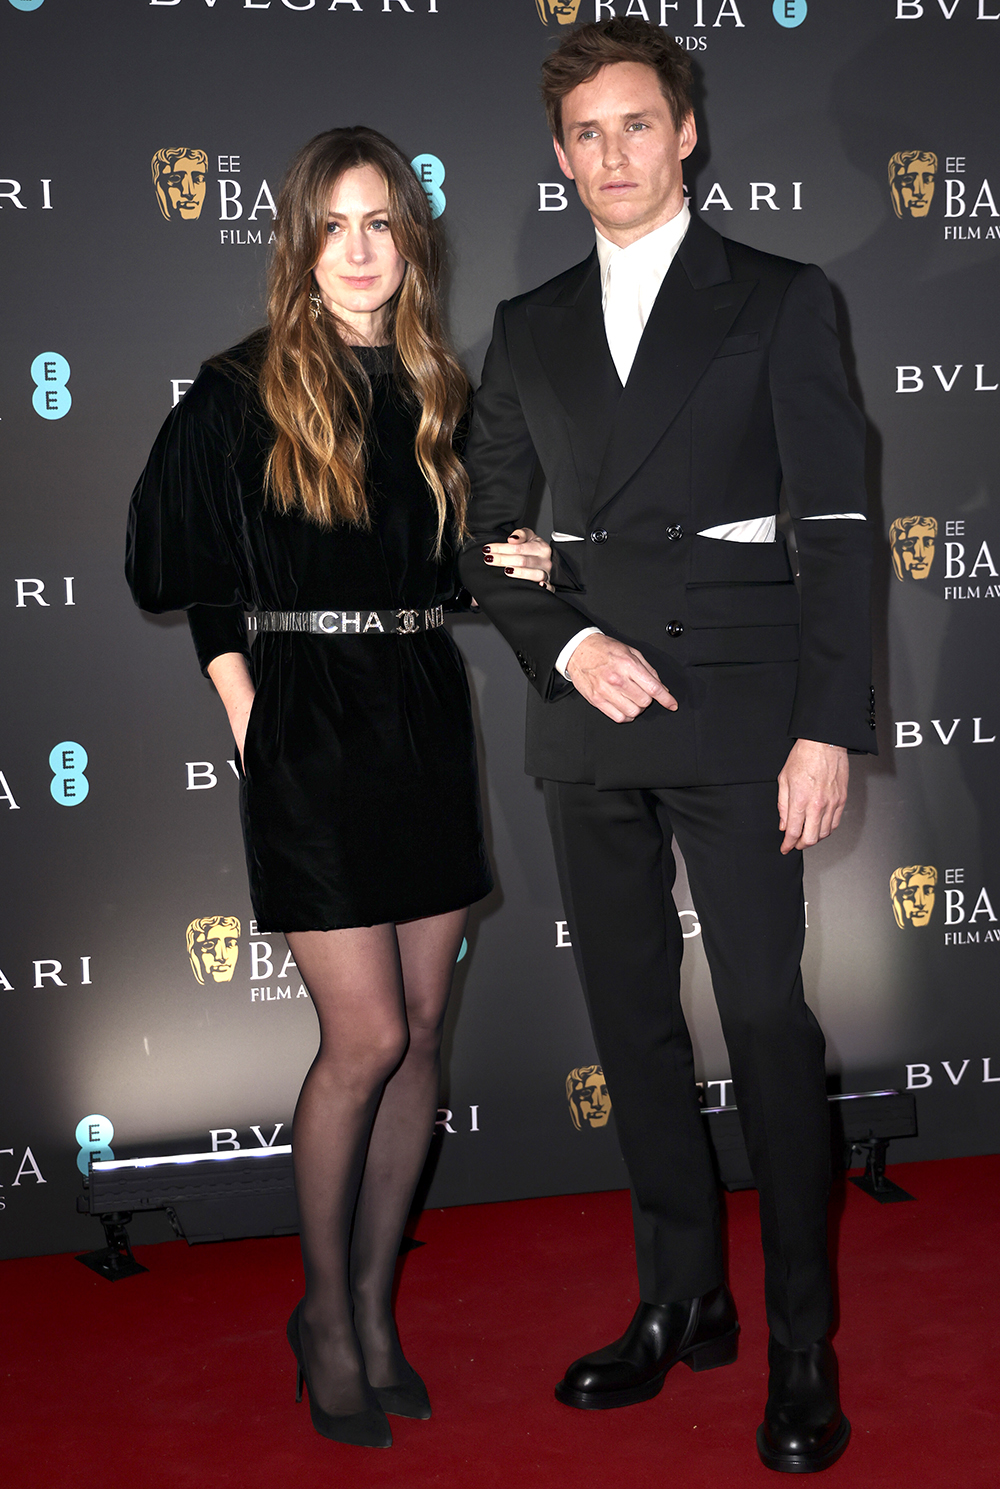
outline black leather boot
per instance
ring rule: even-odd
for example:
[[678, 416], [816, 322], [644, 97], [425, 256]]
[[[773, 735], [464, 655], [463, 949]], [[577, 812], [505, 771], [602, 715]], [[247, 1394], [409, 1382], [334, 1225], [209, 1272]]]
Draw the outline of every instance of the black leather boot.
[[769, 1373], [769, 1392], [764, 1421], [757, 1433], [757, 1447], [762, 1462], [773, 1470], [790, 1473], [808, 1473], [821, 1471], [836, 1462], [847, 1447], [851, 1428], [841, 1409], [839, 1398], [837, 1360], [831, 1344], [825, 1338], [806, 1348], [792, 1350], [781, 1345], [771, 1336], [768, 1349]]
[[609, 1409], [649, 1400], [660, 1391], [667, 1371], [680, 1360], [696, 1371], [712, 1369], [736, 1361], [739, 1327], [735, 1305], [725, 1284], [700, 1298], [661, 1305], [640, 1303], [626, 1333], [612, 1344], [574, 1362], [554, 1390], [558, 1401], [583, 1409]]

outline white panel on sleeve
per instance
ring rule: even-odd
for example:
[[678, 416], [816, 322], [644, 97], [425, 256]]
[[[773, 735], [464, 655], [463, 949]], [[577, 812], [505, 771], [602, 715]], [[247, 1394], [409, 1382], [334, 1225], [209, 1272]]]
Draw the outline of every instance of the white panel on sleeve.
[[751, 519], [720, 525], [701, 531], [698, 535], [718, 540], [738, 542], [773, 542], [775, 538], [775, 516]]

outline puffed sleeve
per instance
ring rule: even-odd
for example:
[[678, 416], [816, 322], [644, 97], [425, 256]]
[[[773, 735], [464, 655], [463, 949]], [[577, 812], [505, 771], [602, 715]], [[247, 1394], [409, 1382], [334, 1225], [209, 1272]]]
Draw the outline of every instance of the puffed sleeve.
[[204, 370], [183, 401], [171, 412], [160, 431], [131, 499], [127, 538], [125, 572], [135, 603], [153, 613], [186, 609], [195, 646], [203, 671], [213, 657], [230, 650], [249, 654], [237, 560], [239, 545], [232, 495], [231, 446], [224, 419], [220, 418], [205, 393], [218, 375]]

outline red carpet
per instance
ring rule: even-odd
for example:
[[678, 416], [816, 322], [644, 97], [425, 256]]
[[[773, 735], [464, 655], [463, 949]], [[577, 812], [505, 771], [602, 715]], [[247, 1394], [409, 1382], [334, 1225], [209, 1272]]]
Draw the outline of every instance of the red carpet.
[[[653, 1402], [613, 1412], [583, 1413], [556, 1404], [551, 1387], [570, 1359], [620, 1333], [635, 1303], [627, 1195], [610, 1193], [428, 1212], [416, 1232], [428, 1244], [407, 1256], [398, 1313], [406, 1351], [428, 1381], [436, 1415], [428, 1424], [392, 1419], [396, 1445], [388, 1452], [325, 1443], [311, 1432], [306, 1405], [294, 1405], [294, 1370], [282, 1329], [300, 1290], [300, 1267], [294, 1238], [190, 1247], [182, 1241], [138, 1250], [149, 1274], [111, 1285], [65, 1256], [0, 1263], [5, 1324], [2, 1472], [15, 1489], [61, 1489], [81, 1482], [172, 1489], [398, 1485], [398, 1489], [529, 1489], [549, 1485], [650, 1486], [715, 1489], [780, 1482], [757, 1461], [753, 1440], [764, 1400], [766, 1344], [755, 1193], [728, 1197], [730, 1275], [744, 1323], [738, 1364], [698, 1376], [679, 1366]], [[853, 1439], [845, 1457], [822, 1477], [831, 1489], [991, 1489], [1000, 1482], [1000, 1391], [997, 1376], [1000, 1157], [908, 1165], [890, 1172], [919, 1202], [882, 1207], [847, 1184], [837, 1225], [841, 1318], [837, 1342]]]

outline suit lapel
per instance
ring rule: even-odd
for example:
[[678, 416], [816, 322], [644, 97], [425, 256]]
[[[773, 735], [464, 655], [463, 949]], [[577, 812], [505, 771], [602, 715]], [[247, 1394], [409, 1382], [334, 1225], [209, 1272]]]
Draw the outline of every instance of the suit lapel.
[[600, 273], [596, 249], [580, 267], [579, 277], [564, 286], [556, 303], [527, 305], [528, 322], [537, 357], [567, 421], [572, 455], [580, 487], [581, 509], [572, 520], [584, 522], [605, 452], [622, 390], [607, 344], [601, 300]]
[[615, 420], [596, 487], [594, 513], [604, 506], [636, 471], [677, 416], [752, 291], [755, 282], [733, 282], [722, 238], [695, 216], [665, 278], [646, 324], [626, 386], [619, 398]]

